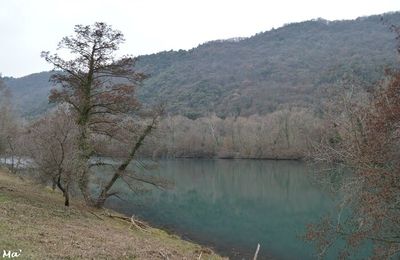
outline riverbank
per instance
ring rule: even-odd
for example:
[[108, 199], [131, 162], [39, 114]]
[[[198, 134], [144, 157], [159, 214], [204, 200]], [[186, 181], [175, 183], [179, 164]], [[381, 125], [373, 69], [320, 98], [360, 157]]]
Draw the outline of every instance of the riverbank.
[[224, 259], [207, 248], [185, 241], [174, 235], [170, 235], [159, 229], [149, 228], [145, 231], [131, 227], [128, 221], [107, 217], [108, 214], [119, 215], [111, 210], [100, 210], [87, 207], [84, 203], [74, 200], [71, 207], [67, 210], [63, 205], [63, 199], [60, 193], [36, 184], [28, 180], [24, 180], [0, 170], [0, 254], [4, 250], [13, 252], [20, 255], [19, 259], [153, 259]]

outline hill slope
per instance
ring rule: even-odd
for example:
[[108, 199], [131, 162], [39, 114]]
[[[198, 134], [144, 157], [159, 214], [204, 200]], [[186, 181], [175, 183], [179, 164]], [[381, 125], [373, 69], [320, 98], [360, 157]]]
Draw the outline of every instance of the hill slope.
[[[257, 113], [263, 114], [276, 110], [279, 106], [286, 105], [310, 106], [319, 98], [321, 88], [334, 85], [347, 74], [369, 83], [381, 78], [384, 67], [396, 65], [395, 35], [390, 32], [387, 24], [400, 24], [400, 12], [376, 16], [363, 17], [355, 20], [331, 22], [321, 19], [291, 24], [247, 38], [209, 42], [187, 51], [170, 51], [139, 57], [137, 69], [151, 75], [138, 92], [142, 101], [151, 103], [165, 101], [170, 113], [189, 115], [194, 117], [212, 112], [222, 115], [247, 115]], [[50, 73], [44, 72], [17, 79], [6, 79], [7, 84], [12, 88], [16, 102], [24, 114], [40, 112], [45, 105], [49, 85], [46, 81]]]

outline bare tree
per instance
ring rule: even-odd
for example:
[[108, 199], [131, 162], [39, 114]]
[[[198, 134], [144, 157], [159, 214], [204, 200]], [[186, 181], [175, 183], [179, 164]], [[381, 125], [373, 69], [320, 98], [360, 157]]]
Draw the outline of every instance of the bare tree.
[[65, 199], [65, 206], [69, 206], [70, 200], [70, 188], [76, 180], [76, 169], [77, 157], [75, 153], [77, 150], [77, 144], [78, 128], [66, 107], [59, 107], [56, 111], [51, 112], [33, 123], [27, 128], [27, 132], [24, 136], [26, 153], [34, 162], [38, 170], [40, 179], [47, 184], [50, 180], [54, 188], [56, 187], [61, 190]]
[[[321, 256], [325, 255], [330, 247], [340, 238], [344, 239], [347, 243], [340, 256], [344, 257], [348, 256], [365, 242], [370, 241], [373, 245], [373, 259], [389, 259], [400, 255], [400, 160], [398, 149], [400, 138], [400, 71], [391, 71], [385, 81], [379, 83], [376, 92], [370, 98], [366, 98], [365, 92], [358, 90], [356, 84], [349, 84], [346, 89], [333, 105], [331, 115], [327, 119], [326, 129], [327, 135], [322, 141], [314, 146], [314, 159], [332, 167], [332, 171], [323, 173], [322, 178], [329, 181], [332, 173], [343, 180], [339, 183], [333, 183], [332, 188], [340, 193], [342, 198], [337, 215], [324, 218], [320, 223], [309, 225], [306, 238], [314, 242]], [[342, 174], [335, 170], [339, 166], [345, 166], [352, 174]]]

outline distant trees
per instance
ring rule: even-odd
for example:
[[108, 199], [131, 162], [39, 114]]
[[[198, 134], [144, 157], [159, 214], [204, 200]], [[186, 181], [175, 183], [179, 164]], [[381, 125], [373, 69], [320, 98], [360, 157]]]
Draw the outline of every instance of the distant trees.
[[320, 88], [334, 87], [337, 81], [348, 74], [370, 83], [382, 78], [384, 66], [396, 64], [396, 58], [392, 55], [395, 48], [395, 41], [393, 36], [380, 21], [381, 18], [397, 24], [400, 20], [399, 13], [381, 15], [366, 17], [352, 21], [342, 21], [328, 22], [324, 20], [316, 20], [290, 24], [280, 28], [258, 34], [245, 40], [237, 41], [217, 41], [206, 43], [188, 51], [175, 51], [143, 56], [138, 60], [138, 68], [152, 75], [138, 94], [148, 102], [160, 99], [166, 100], [169, 112], [186, 116], [193, 119], [206, 116], [211, 111], [222, 117], [233, 116], [236, 110], [240, 107], [240, 116], [247, 116], [257, 114], [264, 115], [289, 106], [308, 108], [315, 105], [321, 98]]
[[294, 107], [277, 111], [263, 116], [257, 115], [220, 118], [213, 114], [193, 120], [183, 116], [170, 116], [163, 118], [153, 136], [147, 140], [146, 146], [141, 151], [142, 155], [158, 157], [208, 157], [231, 158], [259, 158], [282, 159], [296, 159], [305, 157], [310, 140], [320, 140], [322, 133], [322, 120], [318, 118], [312, 110]]
[[[77, 141], [77, 160], [76, 167], [78, 179], [78, 185], [85, 199], [89, 204], [99, 207], [103, 205], [106, 199], [117, 193], [110, 191], [115, 181], [126, 175], [128, 166], [134, 158], [143, 141], [150, 133], [157, 123], [160, 110], [155, 110], [148, 114], [138, 113], [140, 106], [134, 95], [136, 86], [145, 79], [145, 75], [134, 71], [135, 59], [125, 56], [119, 59], [115, 59], [115, 52], [124, 40], [123, 35], [120, 31], [114, 30], [108, 25], [104, 23], [96, 23], [91, 26], [85, 26], [79, 25], [75, 26], [75, 35], [63, 38], [59, 44], [59, 48], [69, 50], [74, 58], [66, 61], [56, 54], [52, 55], [48, 52], [43, 52], [42, 56], [58, 71], [50, 78], [56, 85], [50, 96], [50, 100], [57, 103], [64, 103], [69, 105], [78, 130]], [[130, 144], [121, 160], [121, 164], [117, 167], [111, 178], [100, 185], [100, 190], [95, 198], [89, 191], [93, 164], [91, 159], [100, 153], [95, 149], [97, 140], [112, 140], [116, 143], [126, 143]], [[150, 119], [145, 126], [135, 125], [143, 115]], [[97, 165], [103, 165], [103, 162], [98, 162]]]
[[8, 127], [9, 120], [10, 122], [9, 115], [9, 106], [8, 102], [9, 94], [8, 90], [5, 85], [3, 81], [0, 78], [0, 154], [3, 154], [6, 149], [7, 145], [7, 136], [9, 125]]
[[15, 173], [17, 168], [20, 161], [20, 158], [17, 156], [19, 152], [18, 149], [18, 140], [19, 126], [14, 113], [13, 112], [11, 103], [10, 99], [11, 97], [11, 93], [0, 77], [0, 156], [4, 157], [8, 161], [6, 165], [12, 173]]

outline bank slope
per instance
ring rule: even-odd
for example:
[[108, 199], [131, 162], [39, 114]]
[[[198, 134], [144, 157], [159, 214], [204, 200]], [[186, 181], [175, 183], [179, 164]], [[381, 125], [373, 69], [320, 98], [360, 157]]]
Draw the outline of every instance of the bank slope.
[[160, 230], [151, 228], [146, 232], [129, 228], [129, 223], [121, 220], [104, 217], [105, 210], [96, 210], [86, 207], [83, 203], [75, 201], [68, 211], [63, 206], [61, 194], [28, 181], [10, 175], [0, 170], [0, 251], [3, 255], [3, 250], [21, 253], [20, 259], [166, 259], [198, 259], [201, 253], [201, 259], [224, 259], [210, 250], [168, 234]]

